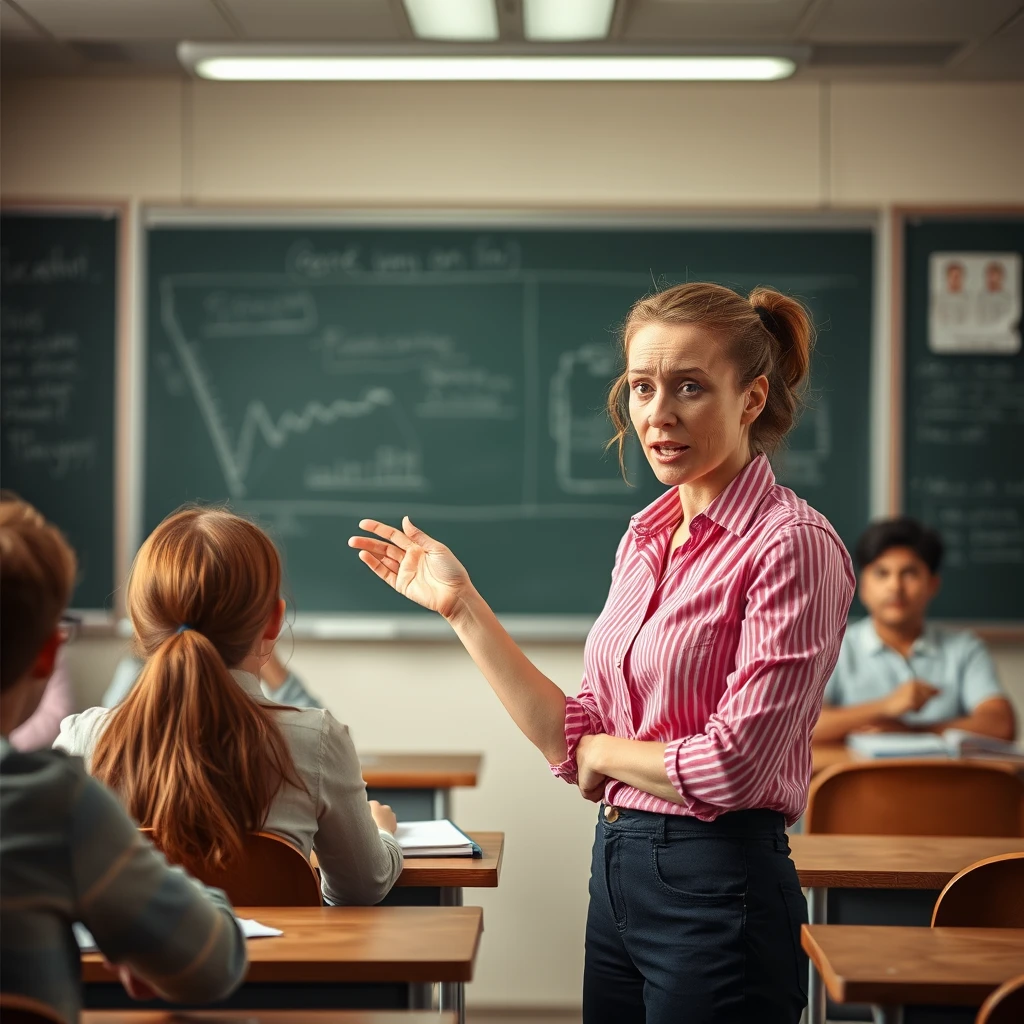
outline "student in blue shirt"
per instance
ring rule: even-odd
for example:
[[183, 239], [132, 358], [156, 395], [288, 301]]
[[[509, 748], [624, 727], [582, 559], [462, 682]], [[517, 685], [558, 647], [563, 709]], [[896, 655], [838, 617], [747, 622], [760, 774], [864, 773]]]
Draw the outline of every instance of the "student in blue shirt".
[[907, 516], [873, 522], [858, 540], [854, 556], [859, 572], [859, 596], [870, 616], [847, 629], [835, 670], [825, 690], [823, 708], [814, 736], [815, 742], [841, 742], [852, 732], [922, 731], [939, 733], [952, 727], [1011, 741], [1015, 736], [1014, 712], [996, 676], [994, 665], [982, 642], [967, 630], [949, 630], [925, 623], [927, 607], [939, 590], [943, 544], [937, 532]]

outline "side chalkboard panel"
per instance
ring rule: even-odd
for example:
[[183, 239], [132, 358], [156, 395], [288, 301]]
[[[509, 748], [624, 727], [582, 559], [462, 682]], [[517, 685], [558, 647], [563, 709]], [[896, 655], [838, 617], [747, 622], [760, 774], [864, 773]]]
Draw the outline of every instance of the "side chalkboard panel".
[[933, 606], [935, 616], [953, 620], [1004, 623], [1024, 620], [1024, 353], [1021, 348], [1021, 267], [1024, 260], [1024, 217], [1011, 218], [920, 218], [908, 220], [905, 227], [904, 505], [907, 512], [940, 529], [947, 546], [942, 589]]
[[809, 304], [822, 331], [813, 369], [816, 402], [777, 467], [780, 477], [830, 517], [849, 544], [867, 520], [873, 235], [869, 227], [780, 229], [452, 228], [233, 226], [173, 223], [152, 225], [147, 231], [147, 270], [144, 524], [147, 530], [184, 501], [225, 501], [265, 523], [285, 551], [290, 586], [300, 613], [400, 613], [412, 608], [372, 576], [345, 545], [361, 516], [396, 521], [404, 514], [454, 548], [497, 611], [508, 614], [593, 615], [603, 604], [614, 554], [629, 517], [661, 492], [638, 450], [629, 452], [631, 487], [622, 482], [613, 455], [603, 452], [610, 429], [603, 407], [606, 388], [618, 371], [616, 333], [632, 302], [654, 288], [689, 279], [714, 279], [743, 291], [763, 282], [797, 294]]
[[116, 301], [118, 218], [112, 214], [20, 213], [5, 211], [0, 220], [0, 379], [2, 383], [0, 454], [3, 486], [30, 501], [65, 532], [79, 556], [80, 575], [73, 602], [78, 609], [111, 610], [114, 566], [114, 449]]

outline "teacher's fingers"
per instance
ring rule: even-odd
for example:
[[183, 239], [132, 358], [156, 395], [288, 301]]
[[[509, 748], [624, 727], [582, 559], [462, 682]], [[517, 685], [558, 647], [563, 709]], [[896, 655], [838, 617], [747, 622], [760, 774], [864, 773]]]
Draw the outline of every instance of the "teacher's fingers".
[[404, 551], [413, 546], [411, 539], [402, 531], [390, 526], [371, 519], [363, 519], [359, 521], [359, 528], [390, 542]]
[[405, 555], [405, 551], [395, 546], [370, 537], [355, 536], [348, 539], [348, 546], [360, 550], [365, 550], [379, 558], [390, 558], [400, 562]]
[[377, 575], [392, 587], [397, 589], [397, 567], [391, 568], [383, 561], [367, 551], [359, 551], [359, 558]]

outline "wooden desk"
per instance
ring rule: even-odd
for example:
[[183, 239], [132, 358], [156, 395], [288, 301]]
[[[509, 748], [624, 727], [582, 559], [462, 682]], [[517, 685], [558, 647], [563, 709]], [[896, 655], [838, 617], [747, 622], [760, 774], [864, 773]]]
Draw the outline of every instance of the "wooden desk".
[[[869, 763], [871, 759], [857, 757], [842, 743], [812, 743], [811, 749], [812, 757], [812, 776], [827, 768], [837, 765], [856, 763]], [[965, 758], [969, 761], [978, 761], [1001, 766], [1015, 772], [1024, 773], [1024, 763], [1018, 760], [1006, 760], [990, 757]], [[917, 760], [917, 758], [886, 758], [885, 761]]]
[[202, 1011], [194, 1014], [169, 1011], [108, 1011], [85, 1011], [80, 1017], [80, 1024], [456, 1024], [456, 1015], [448, 1013], [404, 1011], [399, 1012], [356, 1010], [330, 1011], [266, 1011], [254, 1013], [249, 1011]]
[[789, 837], [793, 860], [802, 886], [814, 889], [842, 888], [941, 889], [958, 871], [979, 860], [1011, 852], [1024, 852], [1024, 838], [884, 836], [795, 834]]
[[803, 925], [801, 943], [825, 981], [830, 995], [838, 1002], [867, 1002], [873, 1004], [876, 1022], [887, 1024], [900, 1021], [904, 1004], [942, 1004], [979, 1006], [995, 988], [1020, 972], [1024, 957], [1024, 929], [922, 928], [881, 926]]
[[481, 848], [483, 856], [479, 858], [467, 857], [410, 857], [405, 859], [403, 870], [396, 883], [396, 887], [431, 887], [443, 889], [492, 888], [498, 887], [503, 856], [504, 832], [472, 832], [469, 837]]
[[[248, 942], [249, 965], [244, 985], [231, 997], [216, 1007], [226, 1009], [351, 1008], [430, 1009], [433, 983], [454, 983], [459, 986], [460, 1004], [443, 1010], [460, 1009], [463, 983], [471, 980], [482, 929], [482, 909], [473, 907], [256, 907], [235, 909], [237, 914], [283, 930], [283, 936], [255, 939]], [[132, 1006], [96, 953], [82, 956], [82, 979], [87, 1008]]]
[[450, 789], [457, 787], [476, 787], [483, 759], [481, 754], [406, 754], [378, 753], [361, 753], [360, 758], [363, 777], [368, 787], [368, 797], [391, 805], [401, 820], [426, 820], [450, 817]]
[[[829, 888], [909, 889], [940, 889], [962, 868], [987, 857], [1024, 850], [1024, 838], [880, 836], [795, 834], [789, 836], [792, 857], [802, 886], [808, 887], [808, 912], [811, 925], [825, 925], [827, 913], [827, 893]], [[825, 1020], [825, 996], [821, 976], [811, 963], [808, 990], [808, 1024], [822, 1024]]]

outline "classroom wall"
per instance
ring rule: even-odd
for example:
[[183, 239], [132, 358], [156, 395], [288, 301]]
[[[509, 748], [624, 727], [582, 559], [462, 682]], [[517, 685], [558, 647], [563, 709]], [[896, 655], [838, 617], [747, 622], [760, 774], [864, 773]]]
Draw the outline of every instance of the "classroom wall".
[[[0, 185], [4, 198], [125, 199], [141, 202], [271, 206], [557, 207], [764, 209], [885, 206], [896, 203], [1024, 203], [1024, 135], [1018, 129], [1024, 86], [1013, 84], [846, 84], [553, 86], [539, 85], [221, 85], [164, 80], [5, 80], [0, 97]], [[485, 908], [486, 933], [469, 999], [476, 1005], [573, 1006], [579, 998], [589, 845], [595, 812], [571, 788], [551, 779], [540, 757], [521, 738], [459, 646], [449, 643], [336, 643], [299, 641], [290, 660], [312, 689], [345, 722], [363, 749], [482, 750], [487, 757], [479, 789], [456, 793], [453, 814], [464, 827], [507, 831], [506, 861], [500, 890], [467, 893]], [[124, 642], [111, 638], [82, 638], [70, 651], [79, 699], [87, 705], [101, 694]], [[528, 654], [566, 691], [575, 689], [581, 674], [582, 644], [529, 645]], [[998, 668], [1024, 722], [1024, 643], [995, 647]]]

